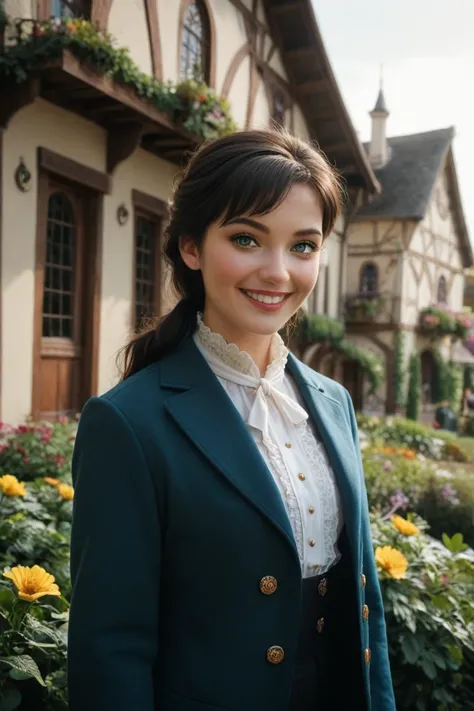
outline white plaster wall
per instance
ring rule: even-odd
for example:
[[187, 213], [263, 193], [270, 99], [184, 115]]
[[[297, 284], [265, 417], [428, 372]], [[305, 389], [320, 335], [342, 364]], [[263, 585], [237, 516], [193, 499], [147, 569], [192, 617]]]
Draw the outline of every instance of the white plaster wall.
[[250, 59], [247, 55], [242, 62], [234, 78], [228, 97], [232, 115], [239, 128], [245, 128], [248, 101], [250, 74]]
[[161, 43], [163, 76], [165, 81], [177, 82], [178, 78], [178, 59], [179, 55], [178, 48], [179, 18], [180, 2], [177, 0], [157, 0], [157, 5]]
[[7, 15], [13, 18], [19, 18], [23, 17], [28, 18], [36, 18], [36, 3], [31, 0], [4, 0], [4, 7]]
[[255, 99], [252, 117], [252, 128], [267, 128], [270, 120], [270, 111], [265, 88], [263, 81], [260, 79]]
[[304, 140], [309, 140], [309, 133], [307, 125], [306, 120], [299, 106], [295, 103], [294, 110], [294, 131], [295, 135], [296, 135]]
[[[229, 66], [233, 58], [243, 44], [247, 43], [247, 37], [243, 17], [241, 13], [227, 0], [209, 0], [210, 8], [214, 18], [216, 33], [216, 89], [220, 93]], [[248, 93], [248, 82], [246, 90]]]
[[129, 48], [133, 60], [144, 73], [151, 75], [152, 71], [151, 51], [146, 17], [144, 0], [114, 0], [111, 7], [108, 23], [108, 30], [116, 39], [119, 46], [124, 46]]
[[104, 392], [117, 382], [117, 372], [115, 364], [116, 354], [128, 338], [131, 329], [134, 282], [133, 268], [134, 250], [134, 221], [132, 216], [124, 227], [119, 226], [116, 219], [117, 206], [124, 202], [133, 216], [133, 207], [131, 200], [131, 193], [134, 188], [167, 202], [171, 194], [171, 185], [176, 172], [176, 166], [139, 149], [130, 158], [119, 165], [114, 176], [114, 186], [112, 195], [104, 197], [104, 225], [103, 258], [99, 367], [99, 392]]
[[[19, 111], [13, 118], [4, 134], [3, 147], [3, 184], [4, 188], [2, 258], [1, 270], [2, 298], [2, 356], [1, 360], [2, 404], [2, 417], [7, 421], [15, 423], [23, 420], [31, 411], [33, 356], [34, 271], [35, 265], [38, 178], [37, 169], [37, 146], [45, 147], [95, 169], [103, 170], [105, 163], [105, 132], [96, 125], [40, 100], [34, 104]], [[16, 188], [13, 176], [21, 156], [33, 175], [32, 189], [24, 194]]]

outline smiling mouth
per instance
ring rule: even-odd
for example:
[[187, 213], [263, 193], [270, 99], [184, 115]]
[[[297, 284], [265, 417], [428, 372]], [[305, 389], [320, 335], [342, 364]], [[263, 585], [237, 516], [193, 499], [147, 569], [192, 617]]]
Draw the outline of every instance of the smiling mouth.
[[260, 303], [270, 305], [277, 305], [282, 303], [291, 295], [289, 293], [274, 295], [265, 294], [244, 289], [241, 289], [242, 292], [250, 298]]

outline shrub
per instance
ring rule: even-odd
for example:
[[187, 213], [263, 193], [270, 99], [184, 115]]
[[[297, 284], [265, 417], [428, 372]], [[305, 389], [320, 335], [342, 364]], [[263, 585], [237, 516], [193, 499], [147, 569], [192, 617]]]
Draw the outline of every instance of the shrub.
[[409, 535], [398, 530], [392, 521], [379, 516], [372, 516], [372, 529], [384, 601], [390, 656], [398, 711], [449, 711], [462, 711], [468, 708], [474, 692], [474, 610], [472, 603], [474, 588], [474, 555], [463, 543], [462, 536], [445, 537], [444, 545], [427, 536], [424, 520], [409, 518], [416, 527], [408, 526]]
[[39, 477], [51, 477], [59, 479], [66, 479], [69, 475], [75, 436], [76, 423], [64, 420], [54, 424], [34, 425], [24, 425], [14, 428], [0, 422], [0, 473], [12, 474], [22, 481], [31, 481]]

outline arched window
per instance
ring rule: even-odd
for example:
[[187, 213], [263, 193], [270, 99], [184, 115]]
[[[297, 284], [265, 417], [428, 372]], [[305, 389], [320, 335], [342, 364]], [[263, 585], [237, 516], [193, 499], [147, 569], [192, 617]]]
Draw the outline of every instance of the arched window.
[[90, 0], [50, 0], [50, 16], [60, 18], [66, 18], [81, 17], [88, 18], [90, 15]]
[[189, 4], [185, 11], [182, 26], [180, 56], [180, 77], [182, 80], [196, 78], [202, 81], [209, 82], [210, 59], [210, 34], [209, 19], [206, 10], [203, 5], [199, 0], [195, 0]]
[[44, 285], [43, 302], [43, 318], [42, 335], [46, 338], [73, 338], [74, 291], [75, 287], [75, 272], [76, 227], [73, 209], [70, 201], [64, 193], [56, 192], [50, 196], [48, 204], [48, 213]]
[[378, 293], [378, 271], [376, 265], [372, 263], [367, 263], [361, 268], [360, 275], [360, 291], [362, 294], [373, 295]]
[[446, 280], [444, 276], [440, 276], [438, 283], [437, 300], [438, 304], [447, 304], [447, 291]]

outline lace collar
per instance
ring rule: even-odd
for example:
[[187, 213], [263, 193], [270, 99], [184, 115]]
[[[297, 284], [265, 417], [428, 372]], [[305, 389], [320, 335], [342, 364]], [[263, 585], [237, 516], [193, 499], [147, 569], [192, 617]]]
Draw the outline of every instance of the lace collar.
[[[228, 343], [221, 334], [213, 331], [204, 324], [201, 313], [197, 315], [197, 328], [195, 336], [202, 347], [217, 357], [227, 366], [241, 373], [260, 379], [260, 372], [258, 367], [250, 354], [241, 350], [236, 344]], [[280, 335], [275, 333], [272, 340], [270, 356], [271, 361], [266, 370], [265, 378], [280, 379], [284, 374], [289, 352]]]

